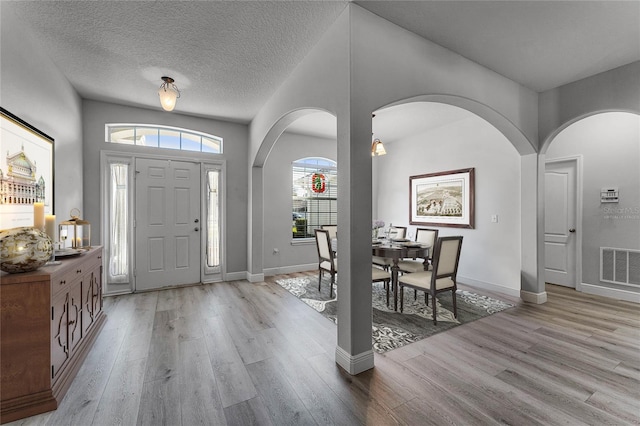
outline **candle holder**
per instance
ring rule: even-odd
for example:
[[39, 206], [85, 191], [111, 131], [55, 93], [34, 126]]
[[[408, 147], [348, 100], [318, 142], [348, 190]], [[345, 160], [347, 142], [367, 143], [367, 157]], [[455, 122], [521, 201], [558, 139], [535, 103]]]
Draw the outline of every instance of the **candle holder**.
[[80, 209], [75, 208], [70, 211], [71, 219], [61, 222], [59, 226], [59, 234], [62, 245], [62, 249], [67, 248], [67, 239], [70, 239], [70, 247], [74, 249], [91, 249], [91, 243], [90, 235], [91, 231], [91, 226], [89, 222], [80, 218]]

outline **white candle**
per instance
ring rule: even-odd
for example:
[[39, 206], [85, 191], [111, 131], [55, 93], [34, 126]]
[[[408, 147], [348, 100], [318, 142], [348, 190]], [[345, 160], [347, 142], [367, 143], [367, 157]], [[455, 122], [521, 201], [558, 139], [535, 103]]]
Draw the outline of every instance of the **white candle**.
[[39, 230], [44, 230], [45, 226], [45, 222], [44, 203], [40, 202], [35, 202], [34, 205], [34, 228], [41, 229]]
[[46, 234], [50, 237], [52, 241], [56, 241], [55, 237], [56, 233], [55, 231], [56, 223], [55, 215], [46, 215], [45, 218], [45, 230]]

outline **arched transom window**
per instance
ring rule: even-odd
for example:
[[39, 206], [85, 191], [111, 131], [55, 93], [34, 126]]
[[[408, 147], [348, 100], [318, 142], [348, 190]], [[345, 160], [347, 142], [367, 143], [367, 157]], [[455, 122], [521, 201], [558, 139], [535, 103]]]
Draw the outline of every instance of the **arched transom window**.
[[105, 142], [149, 147], [201, 152], [218, 154], [222, 154], [223, 142], [223, 138], [213, 135], [174, 127], [153, 125], [127, 124], [117, 124], [111, 123], [105, 126]]

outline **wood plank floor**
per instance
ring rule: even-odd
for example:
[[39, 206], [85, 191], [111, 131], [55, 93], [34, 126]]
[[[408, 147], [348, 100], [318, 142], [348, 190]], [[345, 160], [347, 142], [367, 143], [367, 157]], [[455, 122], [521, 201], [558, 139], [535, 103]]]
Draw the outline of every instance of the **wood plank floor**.
[[274, 283], [274, 279], [304, 275], [293, 274], [269, 278], [265, 283], [228, 282], [106, 298], [107, 323], [58, 410], [11, 423], [29, 425], [312, 425], [316, 424], [371, 425], [484, 425], [501, 424], [524, 425], [619, 425], [640, 423], [640, 305], [581, 294], [566, 288], [547, 285], [548, 303], [541, 305], [524, 304], [511, 297], [483, 292], [516, 303], [515, 307], [376, 357], [374, 369], [352, 377], [334, 364], [336, 326]]

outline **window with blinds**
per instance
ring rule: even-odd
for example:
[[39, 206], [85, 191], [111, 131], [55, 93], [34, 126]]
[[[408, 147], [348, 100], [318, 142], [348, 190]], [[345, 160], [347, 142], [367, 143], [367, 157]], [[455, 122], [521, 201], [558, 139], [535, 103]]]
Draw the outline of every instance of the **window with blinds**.
[[337, 169], [335, 161], [323, 158], [312, 157], [300, 159], [292, 163], [292, 231], [294, 239], [309, 238], [314, 238], [314, 229], [318, 228], [323, 225], [337, 225]]

